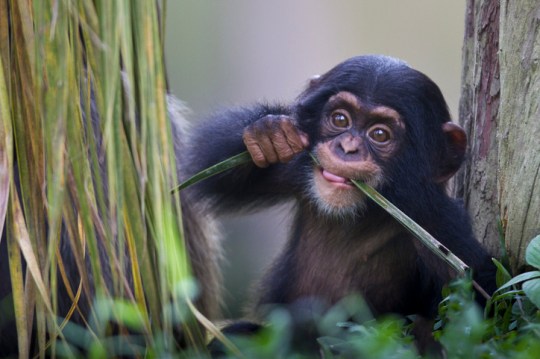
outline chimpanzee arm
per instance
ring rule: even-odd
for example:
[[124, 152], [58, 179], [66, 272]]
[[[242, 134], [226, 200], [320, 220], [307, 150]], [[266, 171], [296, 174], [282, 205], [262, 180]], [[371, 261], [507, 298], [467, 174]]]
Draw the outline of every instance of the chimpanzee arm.
[[[294, 192], [294, 185], [290, 173], [295, 161], [286, 164], [280, 163], [272, 164], [264, 168], [259, 168], [253, 163], [242, 165], [205, 180], [193, 186], [192, 192], [195, 199], [210, 199], [211, 207], [217, 210], [226, 210], [267, 205], [278, 202], [291, 197]], [[184, 164], [184, 173], [189, 176], [246, 150], [243, 137], [244, 130], [259, 120], [270, 117], [292, 119], [291, 110], [287, 107], [279, 105], [272, 106], [259, 104], [250, 108], [239, 108], [226, 110], [218, 113], [212, 117], [199, 123], [192, 132]]]

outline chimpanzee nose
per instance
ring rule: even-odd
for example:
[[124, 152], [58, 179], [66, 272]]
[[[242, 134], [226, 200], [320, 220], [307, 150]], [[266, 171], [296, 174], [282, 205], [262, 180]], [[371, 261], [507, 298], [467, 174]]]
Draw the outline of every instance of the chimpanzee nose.
[[352, 136], [350, 133], [342, 138], [340, 142], [340, 146], [344, 153], [347, 154], [354, 154], [358, 152], [359, 150], [360, 143], [360, 139], [358, 137]]

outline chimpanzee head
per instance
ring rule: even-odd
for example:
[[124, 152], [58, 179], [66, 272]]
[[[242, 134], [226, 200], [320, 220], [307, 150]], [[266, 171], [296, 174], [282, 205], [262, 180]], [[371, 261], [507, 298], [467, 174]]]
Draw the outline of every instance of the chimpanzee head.
[[384, 56], [359, 56], [347, 60], [311, 82], [297, 100], [296, 113], [299, 128], [308, 135], [320, 165], [314, 167], [310, 194], [326, 212], [344, 213], [356, 210], [365, 203], [362, 195], [348, 179], [355, 179], [363, 181], [378, 189], [388, 196], [398, 198], [400, 192], [435, 186], [439, 187], [456, 172], [463, 160], [466, 148], [466, 135], [460, 127], [450, 122], [450, 116], [446, 103], [438, 86], [426, 76], [400, 60]]

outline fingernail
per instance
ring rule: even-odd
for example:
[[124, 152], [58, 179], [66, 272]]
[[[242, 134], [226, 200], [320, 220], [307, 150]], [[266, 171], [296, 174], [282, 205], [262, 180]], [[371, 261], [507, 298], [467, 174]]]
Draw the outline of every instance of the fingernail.
[[303, 147], [308, 147], [309, 145], [309, 139], [307, 135], [305, 134], [301, 134], [300, 136], [302, 143], [305, 146]]

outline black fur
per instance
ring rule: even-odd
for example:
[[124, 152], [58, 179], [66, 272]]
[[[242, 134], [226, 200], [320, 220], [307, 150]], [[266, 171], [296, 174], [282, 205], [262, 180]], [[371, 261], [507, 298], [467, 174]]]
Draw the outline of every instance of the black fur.
[[[449, 268], [395, 222], [388, 214], [369, 201], [364, 209], [345, 217], [328, 215], [318, 210], [309, 191], [314, 165], [306, 150], [288, 163], [259, 168], [249, 163], [198, 184], [195, 189], [198, 199], [207, 200], [217, 212], [236, 211], [268, 206], [278, 202], [292, 199], [296, 200], [295, 219], [287, 244], [261, 282], [255, 310], [260, 314], [267, 304], [280, 304], [294, 307], [297, 302], [307, 302], [298, 293], [298, 287], [305, 286], [306, 266], [317, 273], [309, 275], [315, 299], [329, 305], [354, 291], [360, 291], [375, 313], [419, 314], [433, 319], [440, 299], [442, 286], [452, 278]], [[402, 61], [382, 56], [362, 56], [349, 59], [310, 83], [294, 102], [288, 106], [259, 104], [252, 107], [227, 110], [202, 123], [193, 134], [191, 148], [195, 148], [190, 170], [194, 173], [246, 149], [242, 140], [242, 133], [246, 127], [268, 114], [290, 116], [296, 120], [298, 128], [309, 136], [310, 150], [326, 138], [321, 137], [320, 126], [323, 109], [329, 98], [342, 90], [352, 93], [369, 106], [383, 105], [398, 111], [405, 124], [405, 136], [398, 152], [389, 161], [381, 161], [385, 182], [376, 189], [428, 231], [454, 253], [474, 269], [474, 277], [490, 294], [495, 289], [494, 270], [489, 256], [474, 238], [467, 214], [459, 202], [448, 197], [444, 184], [434, 180], [443, 162], [451, 155], [441, 125], [451, 119], [444, 98], [436, 84], [423, 74], [411, 68]], [[391, 240], [368, 258], [364, 258], [359, 250], [364, 242], [390, 229], [395, 228]], [[321, 259], [312, 261], [311, 256]]]

